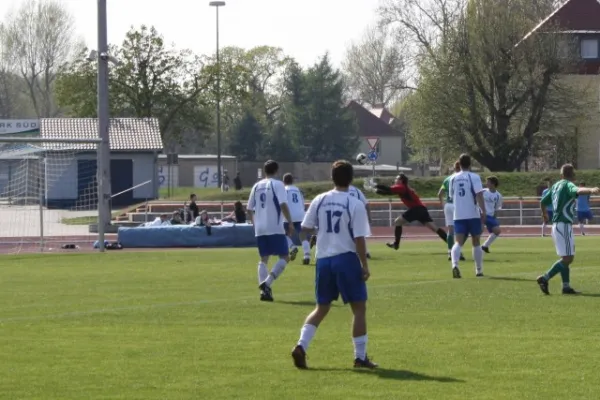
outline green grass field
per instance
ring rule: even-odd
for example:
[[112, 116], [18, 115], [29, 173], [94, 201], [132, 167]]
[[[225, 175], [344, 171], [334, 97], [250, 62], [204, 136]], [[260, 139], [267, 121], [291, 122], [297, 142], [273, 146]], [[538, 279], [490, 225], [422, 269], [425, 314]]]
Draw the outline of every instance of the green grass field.
[[293, 367], [289, 353], [297, 339], [304, 317], [313, 307], [314, 268], [292, 263], [274, 287], [275, 304], [258, 302], [254, 249], [165, 252], [110, 252], [103, 254], [28, 256], [4, 256], [0, 268], [0, 399], [287, 399], [553, 399], [598, 399], [600, 268], [596, 237], [577, 238], [577, 260], [572, 272], [573, 286], [585, 292], [581, 297], [560, 296], [560, 277], [552, 281], [550, 298], [542, 295], [533, 279], [556, 259], [550, 238], [498, 240], [485, 262], [486, 279], [475, 279], [471, 261], [462, 265], [463, 279], [453, 281], [441, 242], [405, 242], [398, 253], [372, 243], [369, 315], [369, 354], [382, 368], [375, 371], [353, 371], [349, 307], [335, 306], [316, 336], [308, 354], [310, 371], [298, 371]]

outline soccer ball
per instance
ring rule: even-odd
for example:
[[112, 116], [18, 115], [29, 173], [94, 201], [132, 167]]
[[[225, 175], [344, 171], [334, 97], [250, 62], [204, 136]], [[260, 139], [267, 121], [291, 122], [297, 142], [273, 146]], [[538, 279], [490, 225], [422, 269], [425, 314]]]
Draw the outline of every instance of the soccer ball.
[[367, 160], [367, 155], [363, 153], [359, 153], [356, 157], [356, 160], [358, 164], [362, 165], [366, 164]]

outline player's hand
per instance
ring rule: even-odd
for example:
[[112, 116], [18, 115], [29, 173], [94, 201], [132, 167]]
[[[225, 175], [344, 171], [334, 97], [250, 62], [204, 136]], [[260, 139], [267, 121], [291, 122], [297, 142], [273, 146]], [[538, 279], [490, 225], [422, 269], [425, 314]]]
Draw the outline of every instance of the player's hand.
[[591, 193], [594, 194], [599, 194], [600, 192], [600, 188], [596, 187], [594, 188], [592, 188]]
[[368, 267], [363, 267], [362, 270], [362, 275], [363, 281], [367, 281], [368, 280], [370, 276], [370, 272]]

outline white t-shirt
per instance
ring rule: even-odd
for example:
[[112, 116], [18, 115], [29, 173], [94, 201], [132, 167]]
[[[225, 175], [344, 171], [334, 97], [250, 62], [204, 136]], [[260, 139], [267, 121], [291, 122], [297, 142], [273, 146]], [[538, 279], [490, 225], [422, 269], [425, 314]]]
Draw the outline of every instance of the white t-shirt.
[[481, 179], [478, 175], [469, 171], [462, 171], [452, 175], [449, 186], [449, 194], [453, 201], [454, 207], [454, 220], [476, 219], [480, 218], [480, 210], [477, 204], [476, 195], [483, 191]]
[[319, 195], [311, 202], [301, 226], [311, 229], [319, 227], [319, 232], [317, 236], [316, 253], [316, 258], [324, 258], [351, 252], [356, 252], [355, 237], [367, 237], [370, 230], [365, 206], [361, 201], [345, 192], [333, 190]]
[[300, 222], [304, 219], [305, 211], [305, 201], [302, 192], [297, 187], [293, 185], [285, 186], [287, 195], [287, 203], [290, 210], [291, 217], [293, 222]]
[[254, 212], [254, 218], [255, 236], [262, 236], [278, 234], [285, 234], [283, 224], [285, 219], [281, 210], [281, 204], [287, 203], [287, 197], [284, 184], [280, 181], [272, 178], [266, 178], [256, 183], [253, 187], [250, 193], [247, 209]]
[[144, 226], [166, 226], [171, 225], [169, 221], [168, 220], [162, 221], [160, 217], [156, 217], [154, 221], [148, 223]]
[[362, 202], [365, 206], [369, 204], [369, 203], [366, 197], [362, 191], [356, 187], [350, 184], [348, 192], [351, 196], [355, 197]]
[[486, 188], [483, 193], [485, 204], [486, 210], [486, 214], [493, 217], [497, 211], [502, 209], [502, 203], [503, 199], [501, 194], [497, 191], [493, 192]]

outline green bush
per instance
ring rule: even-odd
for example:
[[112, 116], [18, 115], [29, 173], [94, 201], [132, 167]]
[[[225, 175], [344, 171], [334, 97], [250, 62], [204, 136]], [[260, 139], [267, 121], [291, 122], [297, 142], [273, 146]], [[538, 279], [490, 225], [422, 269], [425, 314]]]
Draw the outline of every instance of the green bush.
[[[538, 187], [547, 177], [554, 181], [559, 179], [559, 171], [550, 171], [542, 173], [495, 173], [500, 182], [499, 190], [504, 197], [525, 197], [536, 196]], [[247, 187], [240, 191], [231, 190], [224, 193], [217, 189], [185, 188], [173, 188], [169, 197], [166, 189], [161, 190], [161, 198], [171, 200], [184, 201], [189, 198], [190, 193], [196, 193], [200, 201], [234, 200], [247, 200], [251, 189]], [[432, 198], [437, 197], [437, 193], [443, 180], [442, 176], [429, 178], [412, 178], [410, 184], [422, 198]], [[308, 201], [318, 194], [331, 189], [333, 185], [329, 182], [307, 182], [298, 184]], [[577, 171], [577, 181], [583, 181], [589, 186], [600, 186], [600, 170]], [[393, 179], [388, 177], [378, 179], [379, 182], [391, 184]], [[363, 190], [363, 180], [360, 178], [355, 181], [356, 186]], [[376, 198], [380, 197], [373, 193], [365, 191], [365, 195], [370, 198]], [[483, 180], [492, 173], [480, 174]]]

